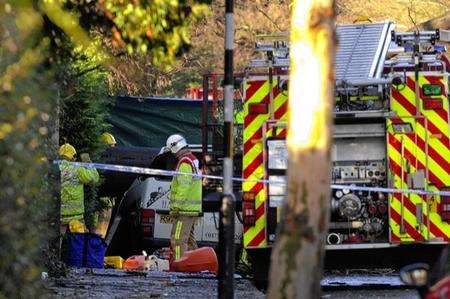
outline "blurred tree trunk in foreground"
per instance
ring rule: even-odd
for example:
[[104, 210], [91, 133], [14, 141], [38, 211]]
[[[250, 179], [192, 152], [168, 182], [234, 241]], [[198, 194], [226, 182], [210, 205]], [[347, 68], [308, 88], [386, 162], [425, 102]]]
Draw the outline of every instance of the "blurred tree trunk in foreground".
[[332, 123], [331, 112], [333, 101], [333, 65], [335, 45], [334, 34], [334, 6], [332, 0], [298, 0], [293, 2], [290, 43], [289, 122], [289, 129], [287, 141], [289, 155], [288, 178], [288, 196], [284, 206], [283, 218], [279, 228], [277, 239], [272, 254], [271, 268], [268, 298], [319, 298], [324, 253], [325, 237], [328, 230], [329, 215], [330, 171], [330, 148]]

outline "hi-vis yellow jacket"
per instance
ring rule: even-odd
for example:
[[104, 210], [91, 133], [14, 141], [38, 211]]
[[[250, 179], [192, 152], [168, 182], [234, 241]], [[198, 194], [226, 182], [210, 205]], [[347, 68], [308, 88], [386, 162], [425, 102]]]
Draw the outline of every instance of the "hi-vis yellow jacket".
[[72, 220], [79, 220], [83, 219], [84, 209], [84, 184], [96, 184], [99, 180], [99, 174], [95, 168], [76, 167], [64, 160], [59, 166], [61, 173], [61, 224], [67, 224]]
[[[178, 175], [173, 177], [171, 186], [170, 207], [170, 213], [174, 215], [178, 214], [182, 215], [195, 216], [202, 212], [202, 182], [201, 178], [187, 175]], [[200, 174], [199, 166], [199, 162], [194, 155], [190, 153], [181, 157], [176, 168], [177, 172], [192, 174]]]

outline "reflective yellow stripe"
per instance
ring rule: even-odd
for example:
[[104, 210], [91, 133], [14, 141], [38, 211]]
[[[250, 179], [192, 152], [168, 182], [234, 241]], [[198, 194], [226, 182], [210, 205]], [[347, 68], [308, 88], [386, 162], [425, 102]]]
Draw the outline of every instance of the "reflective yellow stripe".
[[177, 221], [175, 235], [175, 239], [178, 240], [180, 239], [180, 235], [182, 226], [182, 222], [181, 221]]
[[[244, 247], [248, 247], [250, 242], [263, 230], [265, 229], [265, 226], [266, 216], [264, 213], [256, 223], [254, 227], [250, 227], [244, 234]], [[266, 239], [263, 239], [260, 244], [255, 245], [259, 247], [267, 246], [267, 242]]]
[[174, 260], [177, 260], [181, 258], [181, 250], [180, 246], [175, 246], [175, 255]]
[[[174, 239], [175, 237], [176, 244], [178, 244], [178, 243], [180, 239], [181, 230], [182, 226], [182, 221], [179, 221], [179, 219], [176, 223], [175, 234]], [[175, 260], [180, 258], [181, 257], [180, 252], [181, 254], [180, 250], [181, 250], [179, 245], [177, 245], [176, 245], [174, 250], [175, 252]]]
[[[409, 197], [414, 204], [419, 203], [421, 203], [423, 207], [422, 212], [426, 217], [429, 217], [430, 222], [441, 229], [441, 230], [445, 232], [445, 228], [443, 228], [443, 224], [439, 216], [435, 213], [431, 213], [427, 207], [426, 206], [426, 201], [423, 200], [419, 195], [415, 194], [410, 194]], [[434, 238], [436, 237], [430, 230], [430, 238]], [[416, 170], [413, 166], [412, 169], [413, 171], [417, 171]], [[450, 234], [449, 230], [448, 232], [447, 230], [446, 235]], [[438, 189], [434, 187], [430, 189], [436, 189], [435, 192]], [[427, 222], [422, 225], [427, 226]]]
[[[426, 203], [419, 195], [415, 194], [409, 194], [410, 201], [414, 204], [419, 203], [423, 205], [422, 213], [429, 218], [430, 222], [444, 231], [446, 235], [450, 235], [450, 224], [442, 222], [439, 215], [430, 211], [426, 207]], [[394, 187], [399, 189], [402, 187], [400, 183], [401, 182], [401, 178], [394, 174]], [[390, 153], [390, 157], [395, 161], [394, 157], [400, 157], [400, 155], [394, 148]], [[438, 191], [438, 188], [432, 186], [427, 187], [431, 190]], [[424, 232], [429, 230], [427, 228], [427, 223], [423, 223]], [[417, 170], [414, 166], [411, 166], [412, 173]], [[430, 230], [430, 238], [436, 237]], [[410, 221], [407, 222], [414, 226]], [[396, 162], [400, 165], [400, 161]], [[425, 233], [422, 234], [426, 237]], [[404, 184], [402, 188], [405, 188]]]
[[243, 187], [243, 191], [249, 191], [254, 187], [256, 183], [251, 181], [259, 180], [263, 178], [263, 174], [264, 168], [263, 170], [263, 165], [260, 165], [253, 173], [252, 175], [245, 179], [250, 180], [250, 181], [246, 182], [244, 182]]
[[[427, 165], [427, 159], [425, 154], [412, 140], [405, 136], [403, 139], [405, 148], [421, 163], [425, 166]], [[428, 156], [428, 167], [432, 173], [441, 179], [445, 178], [447, 176], [447, 172], [437, 163], [430, 157], [432, 156]], [[394, 134], [394, 138], [400, 142], [401, 142], [401, 138], [398, 134]], [[415, 167], [416, 169], [415, 165], [411, 165]]]
[[[404, 221], [406, 222], [418, 232], [420, 233], [425, 240], [428, 239], [428, 230], [427, 226], [425, 222], [420, 225], [419, 229], [416, 215], [411, 212], [405, 206], [403, 210]], [[409, 196], [409, 200], [408, 195], [404, 195], [404, 201], [408, 200], [412, 202], [415, 207], [417, 203], [418, 204], [422, 204], [423, 208], [422, 210], [424, 215], [427, 216], [426, 211], [427, 210], [425, 205], [420, 197]], [[401, 215], [401, 201], [391, 195], [390, 199], [391, 205], [398, 214]], [[400, 233], [402, 241], [407, 241], [407, 240], [403, 240], [403, 234]], [[408, 240], [412, 238], [408, 234]]]
[[[422, 218], [423, 224], [422, 222], [421, 229], [423, 230], [422, 234], [425, 238], [426, 240], [435, 238], [436, 236], [429, 230], [428, 229], [427, 221], [425, 221], [425, 217], [429, 217], [429, 209], [427, 206], [426, 200], [422, 199], [419, 195], [415, 194], [411, 194], [409, 195], [410, 201], [412, 201], [415, 205], [417, 204], [421, 204], [422, 206], [422, 214], [425, 216]], [[430, 222], [434, 223], [430, 218]]]
[[[259, 103], [269, 92], [269, 82], [267, 79], [262, 86], [252, 95], [246, 101], [246, 105], [244, 105], [244, 115], [248, 115], [249, 114], [248, 107], [247, 103]], [[251, 85], [249, 84], [245, 87], [247, 88]], [[262, 80], [255, 80], [258, 81], [264, 81]]]
[[[431, 138], [430, 134], [428, 134], [429, 144], [429, 146], [432, 146], [433, 148], [434, 149], [444, 157], [446, 152], [449, 151], [447, 147], [438, 139], [434, 138]], [[424, 126], [423, 126], [419, 123], [417, 123], [416, 126], [416, 130], [418, 135], [421, 136], [424, 141], [426, 140], [426, 131]]]
[[[434, 173], [439, 176], [439, 179], [447, 185], [450, 185], [450, 175], [437, 163], [429, 156], [429, 169]], [[444, 158], [450, 156], [450, 150], [438, 139], [429, 137], [428, 138], [428, 146], [434, 149], [438, 154]], [[392, 109], [393, 109], [403, 116], [410, 116], [409, 112], [393, 98], [391, 100]], [[419, 122], [415, 122], [415, 128], [417, 135], [421, 137], [425, 142], [426, 138], [426, 132], [425, 127], [420, 124]], [[413, 120], [412, 118], [404, 117], [403, 120], [407, 122], [412, 122]]]
[[248, 165], [252, 163], [255, 158], [260, 154], [262, 153], [262, 143], [257, 143], [259, 144], [255, 144], [248, 152], [246, 152], [243, 158], [243, 169], [245, 169]]
[[[428, 239], [428, 231], [426, 223], [422, 223], [418, 229], [418, 224], [417, 220], [416, 215], [412, 213], [405, 207], [404, 206], [403, 212], [404, 220], [410, 225], [417, 231], [420, 233], [425, 240]], [[417, 197], [414, 201], [414, 197], [409, 196], [409, 200], [407, 197], [409, 195], [404, 195], [404, 200], [408, 200], [412, 202], [413, 202], [414, 206], [416, 206], [416, 204], [422, 204], [423, 208], [422, 210], [425, 215], [426, 208], [424, 203], [422, 203], [422, 201], [419, 197], [419, 202], [417, 201]], [[401, 203], [399, 200], [392, 196], [393, 200], [391, 203], [396, 211], [401, 215]]]
[[[244, 109], [244, 114], [246, 117], [249, 113], [249, 104], [256, 103], [260, 103], [269, 93], [269, 82], [265, 81], [263, 85], [245, 102]], [[268, 114], [262, 114], [255, 117], [251, 123], [246, 126], [244, 131], [243, 142], [245, 143], [248, 139], [252, 137], [255, 132], [261, 127], [264, 120], [268, 118]]]
[[[442, 165], [438, 163], [430, 156], [427, 157], [425, 151], [415, 145], [414, 140], [404, 137], [404, 145], [419, 162], [426, 166], [428, 161], [429, 171], [439, 178], [445, 185], [450, 185], [450, 175]], [[429, 198], [428, 202], [432, 204], [427, 208], [424, 200], [419, 195], [410, 195], [411, 200], [414, 204], [419, 203], [424, 207], [423, 214], [428, 217], [430, 224], [436, 227], [448, 237], [450, 234], [450, 224], [442, 221], [437, 209], [437, 203], [440, 199], [439, 197], [433, 198]], [[450, 149], [436, 136], [432, 136], [425, 128], [425, 126], [417, 122], [415, 124], [415, 133], [424, 141], [428, 141], [428, 148], [433, 150], [444, 159], [448, 159], [450, 155]], [[417, 107], [426, 118], [429, 124], [438, 128], [441, 134], [449, 136], [449, 124], [434, 111], [423, 109], [423, 99], [420, 97], [420, 107]], [[400, 116], [413, 116], [393, 97], [391, 97], [391, 108]], [[415, 91], [406, 86], [403, 90], [399, 91], [408, 102], [415, 107]], [[401, 158], [399, 153], [393, 148], [388, 145], [388, 156], [400, 165]], [[449, 103], [445, 95], [431, 97], [434, 99], [441, 99], [443, 102], [443, 108], [448, 116], [449, 107]], [[419, 76], [419, 86], [431, 83], [424, 76]], [[447, 78], [442, 77], [438, 79], [447, 90]], [[439, 189], [432, 185], [427, 185], [428, 189], [437, 191]], [[415, 122], [411, 118], [404, 117], [403, 120], [411, 123]], [[416, 165], [411, 165], [410, 173], [416, 171]], [[429, 238], [441, 237], [443, 235], [436, 236], [430, 232]], [[398, 177], [394, 177], [397, 181], [394, 185], [399, 187]], [[395, 136], [396, 140], [400, 140], [398, 136]], [[409, 79], [414, 80], [410, 75]], [[424, 227], [428, 224], [424, 222]]]
[[[393, 219], [390, 219], [390, 227], [393, 233], [394, 233], [399, 237], [402, 242], [411, 242], [415, 240], [406, 232], [406, 229], [404, 233], [400, 233], [400, 223], [396, 223]], [[389, 158], [396, 162], [400, 167], [402, 164], [402, 157], [400, 153], [391, 145], [387, 143], [388, 150], [388, 154]], [[401, 177], [399, 177], [389, 170], [390, 175], [392, 179], [393, 187], [399, 189], [407, 187], [402, 182]], [[397, 212], [402, 217], [401, 208], [401, 203], [393, 197], [392, 193], [389, 197], [389, 201], [391, 208]], [[404, 221], [409, 223], [413, 227], [415, 227], [415, 216], [413, 219], [408, 213], [406, 207], [404, 207], [404, 211], [403, 215]]]
[[245, 179], [250, 180], [258, 180], [263, 178], [264, 171], [263, 166], [261, 163], [253, 172], [250, 176]]
[[[405, 233], [401, 233], [400, 230], [400, 223], [397, 224], [394, 220], [390, 221], [391, 225], [391, 229], [394, 231], [397, 236], [399, 236], [402, 242], [407, 242], [414, 241], [414, 240], [405, 230]], [[401, 217], [401, 204], [392, 197], [394, 196], [390, 196], [390, 204], [392, 209], [394, 209]]]
[[[412, 120], [412, 118], [407, 118], [407, 116], [413, 116], [396, 100], [394, 99], [396, 98], [391, 98], [391, 104], [392, 110], [396, 111], [398, 114], [398, 116], [404, 117], [404, 120], [408, 120], [408, 119]], [[445, 157], [443, 154], [444, 153], [448, 150], [444, 144], [438, 139], [434, 138], [430, 138], [430, 142], [433, 140], [437, 141], [433, 143], [433, 148], [435, 148], [439, 153]], [[426, 132], [425, 128], [420, 124], [421, 123], [416, 122], [416, 129], [419, 136], [425, 136]]]
[[[447, 237], [450, 237], [450, 223], [442, 221], [441, 217], [437, 212], [436, 205], [441, 202], [440, 196], [436, 196], [436, 198], [433, 198], [429, 200], [434, 200], [435, 208], [436, 209], [431, 209], [429, 217], [432, 222], [441, 230], [444, 232]], [[435, 191], [439, 191], [437, 190], [439, 189], [434, 186], [430, 186], [428, 190]]]
[[[255, 225], [248, 228], [244, 233], [244, 246], [247, 246], [251, 243], [253, 243], [255, 238], [265, 230], [266, 222], [265, 210], [262, 215], [257, 219]], [[251, 123], [245, 126], [243, 140], [245, 144], [258, 130], [262, 130], [265, 122], [266, 122], [270, 114], [265, 114], [256, 116]], [[252, 146], [251, 149], [244, 153], [243, 162], [243, 169], [246, 169], [250, 164], [254, 162], [263, 151], [263, 147], [262, 140], [258, 140], [257, 143]], [[262, 87], [252, 96], [246, 101], [245, 114], [248, 115], [248, 103], [260, 103], [269, 93], [269, 86], [267, 80]], [[280, 93], [273, 99], [273, 111], [276, 112], [279, 108], [287, 102], [287, 94]], [[253, 180], [262, 179], [264, 176], [264, 166], [261, 162], [248, 177], [249, 180]], [[255, 209], [261, 208], [265, 203], [265, 190], [263, 189], [255, 196]], [[254, 182], [243, 182], [243, 191], [250, 191], [255, 187], [256, 183]], [[255, 246], [267, 246], [266, 238]], [[287, 118], [287, 113], [283, 113], [282, 118], [283, 119]], [[264, 133], [269, 134], [271, 132], [262, 132], [264, 137]], [[276, 79], [273, 85], [277, 85]]]
[[256, 116], [250, 124], [245, 128], [244, 133], [243, 139], [244, 143], [250, 139], [258, 130], [262, 129], [262, 128], [264, 121], [266, 121], [268, 117], [269, 116], [265, 114], [261, 114], [257, 116]]
[[[282, 93], [280, 93], [274, 100], [274, 111], [277, 111], [283, 104], [287, 102], [287, 95], [285, 95]], [[287, 115], [287, 113], [284, 114]], [[287, 109], [286, 110], [287, 112]]]
[[400, 225], [395, 222], [391, 217], [389, 220], [389, 224], [391, 232], [391, 234], [395, 235], [397, 238], [401, 240], [402, 239], [402, 235], [400, 233]]
[[411, 114], [393, 97], [391, 97], [391, 109], [395, 112], [396, 112], [398, 116], [411, 116]]
[[[251, 123], [247, 125], [244, 131], [244, 143], [254, 135], [257, 130], [262, 128], [264, 122], [268, 119], [269, 115], [270, 114], [263, 114], [256, 116]], [[274, 100], [274, 111], [275, 111], [287, 100], [286, 96], [280, 93]], [[267, 93], [269, 92], [268, 90]]]
[[[244, 117], [248, 115], [249, 113], [249, 104], [254, 103], [260, 103], [264, 97], [268, 94], [269, 94], [269, 82], [265, 81], [263, 85], [247, 100], [246, 101], [244, 105]], [[268, 117], [264, 115], [260, 115], [254, 119], [245, 129], [243, 135], [243, 142], [245, 143], [253, 134], [256, 131], [254, 127], [253, 133], [252, 133], [247, 129], [252, 126], [255, 127], [253, 124], [254, 124], [257, 119], [257, 118], [266, 117]]]
[[243, 190], [244, 192], [252, 190], [253, 188], [257, 183], [253, 182], [244, 182], [243, 185]]

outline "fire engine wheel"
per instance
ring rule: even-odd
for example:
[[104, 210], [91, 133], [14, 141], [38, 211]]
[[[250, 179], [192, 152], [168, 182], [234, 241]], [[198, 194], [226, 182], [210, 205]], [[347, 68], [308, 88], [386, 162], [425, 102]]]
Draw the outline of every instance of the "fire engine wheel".
[[449, 265], [448, 266], [449, 250], [449, 246], [447, 246], [442, 249], [438, 255], [436, 260], [433, 265], [429, 265], [431, 266], [431, 271], [430, 280], [431, 284], [434, 284], [446, 275], [446, 273], [449, 274], [450, 269], [448, 269]]

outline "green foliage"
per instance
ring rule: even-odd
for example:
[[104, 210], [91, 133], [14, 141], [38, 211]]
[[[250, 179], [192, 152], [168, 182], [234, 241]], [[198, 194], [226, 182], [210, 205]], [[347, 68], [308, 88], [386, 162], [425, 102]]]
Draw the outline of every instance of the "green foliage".
[[52, 131], [51, 122], [51, 104], [54, 99], [51, 87], [48, 83], [52, 79], [52, 74], [43, 65], [48, 43], [47, 39], [40, 39], [36, 34], [42, 21], [39, 16], [29, 9], [18, 10], [0, 0], [0, 30], [3, 38], [0, 48], [0, 187], [2, 191], [0, 198], [0, 238], [2, 242], [0, 249], [0, 297], [39, 297], [38, 290], [42, 268], [42, 252], [49, 237], [47, 214], [51, 205], [52, 197], [46, 177], [47, 167], [45, 160], [46, 153], [51, 147], [50, 136]]
[[[130, 81], [131, 85], [119, 86], [123, 90], [134, 95], [151, 95], [184, 96], [186, 88], [194, 84], [202, 85], [202, 75], [206, 73], [223, 73], [224, 21], [224, 2], [216, 1], [209, 5], [209, 12], [197, 18], [189, 20], [190, 34], [189, 40], [190, 46], [189, 52], [182, 54], [179, 60], [171, 64], [169, 68], [164, 68], [158, 64], [154, 65], [153, 60], [137, 60], [135, 50], [132, 64], [128, 63], [124, 64], [120, 67], [121, 73], [113, 73], [113, 78], [117, 78], [119, 82]], [[248, 65], [250, 59], [254, 54], [254, 44], [259, 34], [265, 34], [282, 31], [287, 31], [289, 27], [289, 21], [290, 1], [276, 0], [236, 0], [234, 13], [235, 29], [235, 48], [234, 63], [236, 72], [243, 72]], [[133, 1], [122, 1], [128, 3]]]
[[[103, 66], [103, 62], [107, 58], [103, 52], [95, 52], [100, 47], [101, 41], [98, 37], [87, 47], [78, 46], [71, 51], [69, 42], [64, 43], [69, 50], [59, 53], [69, 53], [69, 55], [59, 55], [59, 61], [56, 67], [61, 96], [60, 103], [59, 133], [60, 144], [67, 142], [73, 145], [77, 151], [79, 157], [81, 153], [88, 153], [95, 162], [106, 147], [100, 140], [100, 135], [108, 130], [107, 117], [112, 100], [108, 93], [107, 72]], [[102, 206], [98, 205], [97, 186], [85, 186], [85, 223], [89, 229], [93, 230], [93, 217], [96, 212], [102, 210]]]
[[155, 65], [163, 65], [172, 62], [174, 57], [185, 51], [190, 42], [189, 33], [188, 31], [190, 22], [199, 18], [207, 13], [208, 9], [206, 5], [192, 1], [167, 0], [165, 1], [138, 1], [104, 0], [103, 5], [106, 15], [110, 17], [118, 31], [113, 31], [115, 33], [115, 41], [120, 45], [124, 45], [130, 55], [134, 52], [143, 53], [150, 51]]
[[98, 39], [89, 48], [85, 49], [81, 47], [75, 48], [67, 57], [59, 57], [60, 61], [57, 65], [57, 76], [59, 80], [61, 96], [60, 105], [60, 144], [67, 142], [71, 144], [76, 148], [78, 155], [84, 152], [89, 153], [94, 159], [104, 147], [100, 140], [100, 135], [109, 128], [106, 120], [111, 102], [108, 92], [107, 77], [108, 73], [101, 64], [104, 58], [94, 51], [100, 42]]
[[[109, 104], [108, 80], [115, 56], [126, 50], [130, 52], [149, 53], [154, 64], [166, 67], [187, 48], [189, 41], [188, 30], [190, 22], [204, 13], [205, 7], [200, 1], [132, 1], [101, 0], [97, 1], [81, 0], [0, 0], [0, 31], [2, 38], [0, 49], [0, 177], [1, 198], [0, 238], [3, 242], [0, 248], [0, 297], [40, 297], [40, 277], [44, 264], [52, 265], [54, 271], [65, 271], [52, 260], [42, 258], [50, 239], [56, 236], [55, 205], [58, 201], [54, 190], [58, 183], [50, 173], [48, 159], [56, 158], [58, 143], [58, 123], [60, 127], [60, 140], [72, 143], [79, 152], [98, 153], [101, 149], [98, 137], [106, 129], [105, 120]], [[55, 103], [59, 103], [59, 124], [56, 115]], [[54, 235], [50, 234], [50, 226], [54, 229]]]

